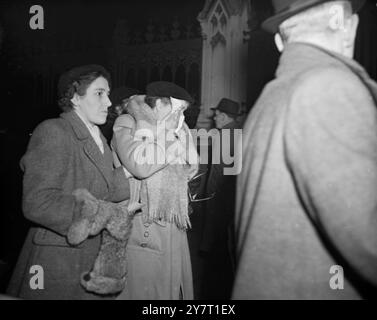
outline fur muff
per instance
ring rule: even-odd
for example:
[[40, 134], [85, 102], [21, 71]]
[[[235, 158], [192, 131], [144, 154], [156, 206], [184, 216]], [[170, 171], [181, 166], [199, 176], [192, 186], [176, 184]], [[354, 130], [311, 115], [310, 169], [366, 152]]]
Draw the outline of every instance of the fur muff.
[[79, 189], [74, 192], [78, 209], [73, 222], [69, 229], [67, 237], [69, 242], [73, 245], [77, 245], [82, 242], [89, 236], [99, 234], [103, 229], [101, 246], [92, 270], [88, 272], [84, 272], [81, 276], [80, 282], [86, 291], [101, 295], [113, 295], [122, 291], [125, 286], [127, 270], [126, 251], [127, 246], [132, 227], [132, 221], [134, 213], [142, 207], [135, 197], [135, 185], [130, 178], [131, 192], [131, 199], [117, 204], [95, 199], [86, 189]]

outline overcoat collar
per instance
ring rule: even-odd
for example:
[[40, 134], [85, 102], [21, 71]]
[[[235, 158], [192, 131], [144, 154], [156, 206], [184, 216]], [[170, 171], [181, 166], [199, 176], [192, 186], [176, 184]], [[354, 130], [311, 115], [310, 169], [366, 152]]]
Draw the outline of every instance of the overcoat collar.
[[223, 129], [238, 129], [240, 126], [238, 122], [237, 121], [233, 121], [229, 123], [222, 128]]
[[73, 111], [69, 111], [61, 114], [60, 117], [68, 121], [71, 125], [74, 132], [79, 140], [85, 140], [89, 138], [90, 137], [90, 133], [87, 127], [86, 126], [77, 114]]
[[101, 133], [100, 136], [104, 146], [104, 154], [102, 154], [99, 148], [95, 142], [86, 126], [77, 114], [73, 111], [69, 111], [61, 114], [60, 117], [66, 120], [71, 126], [78, 140], [82, 141], [84, 151], [89, 158], [102, 174], [107, 183], [109, 187], [112, 187], [112, 155], [106, 140]]
[[284, 50], [280, 60], [279, 66], [276, 72], [276, 76], [278, 77], [291, 74], [292, 75], [299, 74], [316, 67], [322, 67], [322, 68], [335, 63], [342, 64], [352, 72], [357, 75], [369, 90], [376, 104], [377, 104], [377, 86], [376, 82], [372, 80], [364, 68], [356, 61], [340, 54], [333, 52], [312, 44], [306, 43], [291, 43]]

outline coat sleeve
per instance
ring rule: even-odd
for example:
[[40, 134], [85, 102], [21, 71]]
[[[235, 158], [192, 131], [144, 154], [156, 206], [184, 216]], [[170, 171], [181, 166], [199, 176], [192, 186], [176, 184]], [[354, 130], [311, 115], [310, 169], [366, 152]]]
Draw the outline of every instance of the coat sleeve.
[[145, 179], [167, 166], [168, 162], [166, 160], [166, 149], [175, 141], [165, 141], [165, 146], [163, 147], [156, 143], [156, 141], [135, 139], [133, 133], [135, 125], [135, 122], [130, 115], [121, 115], [116, 121], [114, 125], [114, 132], [112, 144], [113, 148], [117, 155], [121, 164], [134, 176], [140, 179]]
[[377, 285], [377, 118], [376, 107], [368, 90], [355, 75], [345, 70], [330, 69], [318, 71], [306, 76], [293, 95], [286, 116], [286, 123], [284, 140], [287, 163], [293, 175], [301, 201], [309, 213], [317, 229], [321, 234], [360, 275]]
[[[191, 179], [198, 173], [199, 169], [200, 158], [197, 151], [197, 147], [193, 137], [186, 123], [184, 123], [181, 130], [179, 131], [177, 141], [180, 145], [180, 150], [184, 152], [182, 152], [181, 156], [183, 160], [183, 164], [186, 165], [187, 174], [189, 179]], [[173, 155], [175, 152], [173, 149]]]
[[63, 183], [67, 174], [71, 149], [68, 143], [64, 129], [51, 119], [40, 124], [34, 131], [30, 140], [26, 153], [21, 161], [21, 166], [24, 171], [23, 184], [23, 210], [25, 217], [31, 221], [50, 229], [60, 234], [65, 235], [71, 223], [75, 207], [75, 201], [74, 196], [63, 192]]

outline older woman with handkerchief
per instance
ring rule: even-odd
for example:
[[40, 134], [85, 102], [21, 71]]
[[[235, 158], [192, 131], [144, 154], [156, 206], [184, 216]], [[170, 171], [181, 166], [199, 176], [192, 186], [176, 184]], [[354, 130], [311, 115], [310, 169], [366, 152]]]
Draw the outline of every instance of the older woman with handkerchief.
[[160, 81], [148, 84], [146, 96], [139, 95], [131, 97], [128, 101], [126, 107], [127, 114], [122, 115], [115, 121], [112, 145], [114, 150], [116, 166], [122, 165], [125, 171], [138, 186], [140, 202], [144, 205], [141, 211], [134, 218], [133, 227], [127, 248], [128, 273], [125, 290], [120, 294], [119, 299], [193, 299], [192, 269], [186, 231], [190, 226], [188, 211], [188, 182], [197, 172], [199, 160], [191, 134], [184, 120], [183, 112], [192, 102], [191, 96], [182, 88], [172, 83]]

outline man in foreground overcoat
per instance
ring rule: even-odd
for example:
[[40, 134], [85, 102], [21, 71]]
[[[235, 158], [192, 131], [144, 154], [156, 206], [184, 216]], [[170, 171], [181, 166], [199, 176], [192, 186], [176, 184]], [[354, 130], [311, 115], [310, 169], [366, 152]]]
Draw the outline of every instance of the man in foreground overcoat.
[[275, 79], [267, 85], [251, 113], [245, 126], [243, 141], [243, 169], [237, 184], [237, 207], [236, 211], [238, 267], [233, 292], [233, 299], [357, 299], [373, 296], [377, 279], [377, 86], [358, 63], [352, 59], [358, 22], [357, 10], [361, 7], [362, 1], [275, 1], [276, 14], [264, 23], [264, 28], [275, 34], [276, 43], [282, 54]]

